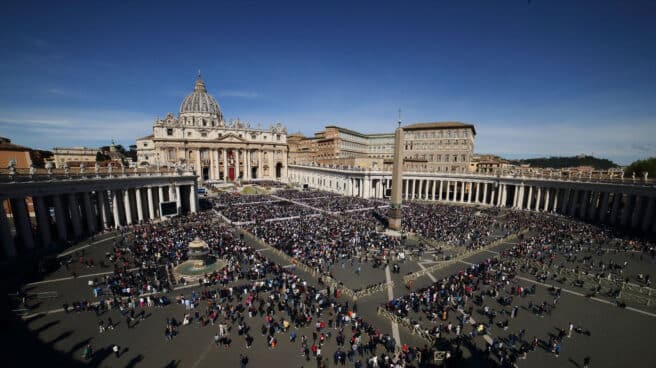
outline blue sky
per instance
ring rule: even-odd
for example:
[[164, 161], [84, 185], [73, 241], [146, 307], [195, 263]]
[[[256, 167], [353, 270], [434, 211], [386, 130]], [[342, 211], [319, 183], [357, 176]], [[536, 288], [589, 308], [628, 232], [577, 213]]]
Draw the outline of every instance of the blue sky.
[[89, 1], [39, 2], [11, 0], [4, 2], [0, 18], [0, 135], [10, 137], [15, 143], [44, 149], [75, 145], [96, 146], [108, 144], [113, 137], [124, 146], [151, 132], [153, 117], [177, 112], [182, 98], [191, 91], [199, 68], [210, 92], [218, 101], [225, 116], [264, 125], [281, 122], [291, 131], [311, 135], [330, 123], [365, 132], [393, 131], [399, 107], [405, 122], [438, 121], [463, 121], [477, 125], [476, 151], [514, 157], [592, 153], [624, 163], [656, 154], [656, 1], [560, 1], [548, 0], [466, 1], [217, 1], [207, 2], [123, 1], [111, 2]]

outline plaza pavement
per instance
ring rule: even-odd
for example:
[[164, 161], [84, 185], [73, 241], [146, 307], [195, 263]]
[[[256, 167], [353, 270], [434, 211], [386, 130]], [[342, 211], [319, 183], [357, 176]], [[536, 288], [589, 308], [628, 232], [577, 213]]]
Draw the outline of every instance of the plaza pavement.
[[[6, 321], [2, 344], [9, 349], [7, 362], [30, 366], [60, 364], [71, 366], [81, 363], [81, 354], [87, 343], [93, 344], [96, 354], [94, 359], [84, 364], [101, 367], [239, 367], [239, 354], [246, 354], [250, 361], [249, 367], [315, 367], [315, 361], [306, 362], [301, 356], [298, 343], [291, 345], [286, 334], [278, 335], [279, 344], [273, 352], [267, 348], [264, 338], [259, 332], [262, 318], [247, 319], [255, 340], [252, 349], [246, 349], [243, 338], [232, 332], [232, 347], [227, 349], [214, 346], [213, 337], [218, 328], [190, 326], [180, 327], [178, 336], [170, 343], [164, 340], [165, 319], [171, 316], [181, 321], [185, 311], [183, 306], [173, 304], [163, 308], [147, 308], [147, 318], [128, 330], [118, 311], [110, 311], [99, 317], [92, 312], [63, 313], [60, 306], [65, 302], [86, 299], [94, 301], [88, 282], [96, 273], [111, 272], [111, 268], [102, 268], [98, 262], [111, 247], [112, 239], [109, 234], [104, 240], [83, 244], [85, 256], [96, 260], [96, 267], [88, 268], [73, 262], [67, 270], [59, 269], [38, 282], [26, 286], [26, 291], [34, 297], [28, 302], [32, 307], [25, 318], [19, 319], [12, 312]], [[518, 332], [521, 327], [527, 330], [526, 339], [538, 338], [545, 340], [559, 328], [566, 328], [570, 321], [592, 332], [590, 336], [575, 334], [563, 342], [561, 355], [557, 358], [543, 348], [528, 354], [528, 359], [518, 361], [517, 366], [534, 367], [582, 367], [583, 357], [592, 356], [592, 367], [656, 367], [656, 352], [652, 347], [656, 337], [656, 314], [646, 309], [622, 309], [610, 304], [585, 298], [582, 291], [566, 285], [556, 309], [549, 316], [539, 317], [527, 310], [529, 300], [536, 302], [553, 300], [545, 285], [539, 285], [536, 295], [517, 299], [512, 303], [521, 307], [518, 317], [511, 321], [507, 331], [493, 326], [490, 336], [494, 338]], [[363, 264], [361, 276], [355, 275], [355, 267], [347, 261], [344, 267], [335, 264], [333, 271], [334, 277], [352, 289], [386, 281], [385, 269], [373, 269], [370, 264]], [[357, 300], [360, 315], [385, 333], [393, 333], [392, 323], [376, 314], [376, 308], [389, 298], [385, 290]], [[503, 244], [414, 281], [414, 290], [430, 285], [433, 281], [465, 269], [468, 265], [491, 257], [512, 244]], [[393, 297], [409, 293], [401, 276], [432, 264], [432, 256], [427, 254], [421, 258], [401, 263], [401, 273], [389, 275], [395, 284], [392, 289]], [[487, 367], [491, 362], [485, 353], [485, 341], [478, 336], [473, 347], [463, 347], [463, 359], [458, 366]], [[629, 260], [629, 272], [654, 272], [654, 260], [637, 258], [633, 254], [620, 253], [599, 256], [606, 261], [611, 256], [619, 262]], [[401, 326], [398, 334], [402, 343], [422, 347], [424, 341]], [[108, 317], [119, 323], [115, 329], [98, 334], [97, 319]], [[268, 258], [285, 266], [288, 262], [259, 244], [253, 243]], [[332, 354], [336, 349], [333, 336], [322, 351], [332, 367]], [[521, 274], [520, 283], [527, 287], [536, 282], [531, 275]], [[188, 286], [171, 292], [172, 296], [182, 293], [188, 296], [196, 286]], [[119, 358], [115, 357], [109, 348], [116, 343], [123, 349]], [[316, 278], [297, 270], [304, 279], [316, 285]], [[476, 308], [472, 318], [478, 321], [487, 320]], [[301, 335], [311, 336], [311, 328], [298, 330], [299, 341]], [[504, 308], [488, 298], [488, 305], [498, 311]], [[71, 277], [72, 270], [78, 274], [76, 278]], [[453, 322], [458, 315], [450, 315]], [[423, 318], [422, 325], [430, 324]], [[55, 293], [57, 297], [46, 297]]]

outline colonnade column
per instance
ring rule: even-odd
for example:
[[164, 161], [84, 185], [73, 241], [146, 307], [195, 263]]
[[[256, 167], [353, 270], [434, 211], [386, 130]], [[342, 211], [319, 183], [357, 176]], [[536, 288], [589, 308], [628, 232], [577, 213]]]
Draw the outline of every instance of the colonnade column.
[[608, 209], [609, 201], [609, 193], [607, 192], [602, 192], [600, 196], [600, 209], [598, 217], [599, 222], [604, 223], [606, 222], [607, 218]]
[[632, 209], [630, 216], [631, 216], [631, 228], [637, 228], [639, 223], [640, 217], [640, 215], [642, 211], [643, 203], [642, 196], [638, 195], [635, 195], [635, 204]]
[[182, 212], [182, 205], [181, 198], [180, 187], [177, 185], [176, 184], [174, 189], [175, 191], [175, 197], [176, 203], [177, 213], [179, 216]]
[[24, 196], [20, 198], [16, 198], [11, 201], [12, 206], [12, 210], [14, 217], [14, 223], [20, 239], [21, 239], [24, 246], [29, 249], [34, 249], [34, 239], [30, 219], [28, 214]]
[[149, 218], [152, 220], [156, 219], [155, 218], [153, 195], [152, 187], [147, 187], [146, 196], [147, 194], [148, 208]]
[[487, 200], [488, 184], [487, 182], [484, 183], [483, 194], [483, 198], [482, 200], [484, 204], [487, 204]]
[[531, 210], [533, 201], [533, 186], [529, 186], [528, 195], [527, 199], [526, 208], [529, 210]]
[[8, 258], [12, 258], [16, 257], [17, 253], [14, 241], [11, 235], [9, 222], [6, 215], [4, 205], [6, 198], [0, 197], [0, 233], [3, 238], [0, 238], [4, 252]]
[[87, 224], [87, 228], [90, 233], [96, 233], [96, 223], [97, 219], [96, 215], [93, 210], [91, 203], [90, 194], [89, 192], [83, 192], [83, 202], [85, 215]]
[[70, 216], [74, 234], [76, 237], [80, 237], [82, 234], [81, 221], [79, 212], [79, 208], [75, 194], [76, 193], [69, 193], [68, 197], [69, 201], [69, 208]]
[[120, 218], [119, 200], [118, 193], [115, 189], [114, 191], [111, 191], [112, 209], [114, 223], [114, 227], [117, 228], [121, 225]]
[[[432, 194], [431, 197], [432, 201], [434, 201], [436, 200], [435, 195], [436, 193], [437, 181], [435, 180], [432, 181], [432, 186], [431, 190]], [[440, 182], [441, 184], [441, 181]]]
[[570, 217], [575, 217], [575, 212], [577, 207], [578, 201], [578, 194], [579, 196], [578, 190], [574, 189], [571, 196], [569, 212]]
[[258, 168], [257, 173], [258, 179], [261, 179], [263, 176], [264, 171], [263, 170], [263, 154], [262, 150], [259, 150], [258, 155]]
[[439, 191], [438, 199], [441, 201], [442, 200], [443, 186], [443, 182], [444, 181], [440, 180]]
[[475, 203], [480, 203], [480, 182], [476, 182], [476, 190]]
[[541, 192], [541, 187], [537, 187], [536, 199], [535, 206], [535, 211], [540, 211]]
[[630, 194], [626, 194], [622, 196], [625, 198], [624, 205], [622, 209], [621, 221], [621, 225], [622, 227], [626, 227], [628, 225], [631, 213], [632, 203], [632, 197]]
[[560, 189], [558, 188], [554, 188], [554, 200], [551, 209], [552, 212], [558, 212], [558, 208], [560, 195]]
[[126, 224], [131, 226], [132, 222], [132, 213], [129, 192], [128, 188], [123, 191], [123, 201], [126, 220]]
[[645, 232], [649, 231], [649, 227], [654, 221], [654, 211], [656, 204], [656, 197], [646, 197], [645, 199], [648, 201], [647, 206], [645, 212], [643, 216], [643, 220], [641, 226], [641, 230]]
[[97, 196], [98, 208], [100, 213], [101, 221], [103, 225], [103, 229], [105, 229], [109, 228], [108, 210], [107, 206], [106, 193], [106, 191], [97, 191]]
[[543, 209], [544, 212], [548, 212], [549, 211], [550, 201], [550, 195], [551, 189], [549, 188], [545, 188], [545, 199]]
[[408, 200], [408, 195], [410, 183], [410, 179], [404, 179], [403, 181], [405, 184], [405, 200]]
[[54, 195], [53, 200], [55, 208], [55, 218], [58, 235], [58, 239], [62, 241], [66, 241], [68, 237], [67, 231], [66, 218], [65, 212], [61, 197], [60, 195]]
[[622, 196], [621, 194], [614, 192], [613, 193], [613, 203], [612, 210], [610, 214], [611, 215], [610, 222], [614, 226], [617, 222], [617, 218], [619, 214]]
[[135, 188], [135, 197], [136, 201], [137, 213], [138, 223], [142, 223], [144, 219], [143, 212], [142, 203], [141, 192], [139, 188]]
[[[35, 206], [38, 227], [41, 238], [42, 246], [49, 246], [51, 242], [51, 232], [50, 225], [48, 217], [49, 216], [46, 208], [44, 198], [41, 196], [37, 197], [33, 197], [33, 202]], [[0, 200], [0, 206], [2, 203]]]

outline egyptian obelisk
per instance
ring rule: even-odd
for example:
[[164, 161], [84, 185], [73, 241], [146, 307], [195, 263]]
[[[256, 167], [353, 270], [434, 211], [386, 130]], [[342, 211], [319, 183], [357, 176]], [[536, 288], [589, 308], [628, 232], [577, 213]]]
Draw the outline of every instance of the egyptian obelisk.
[[391, 209], [391, 214], [389, 218], [389, 227], [390, 229], [399, 231], [401, 229], [402, 209], [402, 187], [403, 153], [404, 149], [403, 144], [403, 138], [404, 132], [401, 126], [401, 122], [399, 118], [399, 125], [395, 132], [394, 153], [393, 167], [392, 186]]

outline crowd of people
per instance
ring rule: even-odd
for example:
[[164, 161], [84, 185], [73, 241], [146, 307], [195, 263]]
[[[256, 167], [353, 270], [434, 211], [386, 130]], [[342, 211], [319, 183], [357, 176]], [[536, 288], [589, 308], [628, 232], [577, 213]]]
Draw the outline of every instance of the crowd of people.
[[401, 245], [401, 240], [397, 237], [392, 237], [376, 230], [378, 223], [369, 212], [365, 211], [338, 215], [338, 216], [329, 215], [248, 225], [246, 229], [270, 245], [303, 262], [308, 266], [315, 269], [318, 273], [330, 275], [332, 266], [352, 260], [359, 264], [374, 261], [375, 257], [369, 255], [388, 253]]
[[356, 210], [370, 209], [385, 205], [387, 204], [383, 201], [353, 197], [340, 197], [320, 198], [306, 198], [300, 200], [302, 203], [334, 213]]
[[225, 207], [220, 209], [220, 213], [233, 222], [263, 222], [266, 220], [284, 218], [303, 216], [318, 214], [319, 211], [287, 201], [274, 201], [265, 203], [247, 204], [237, 206]]

